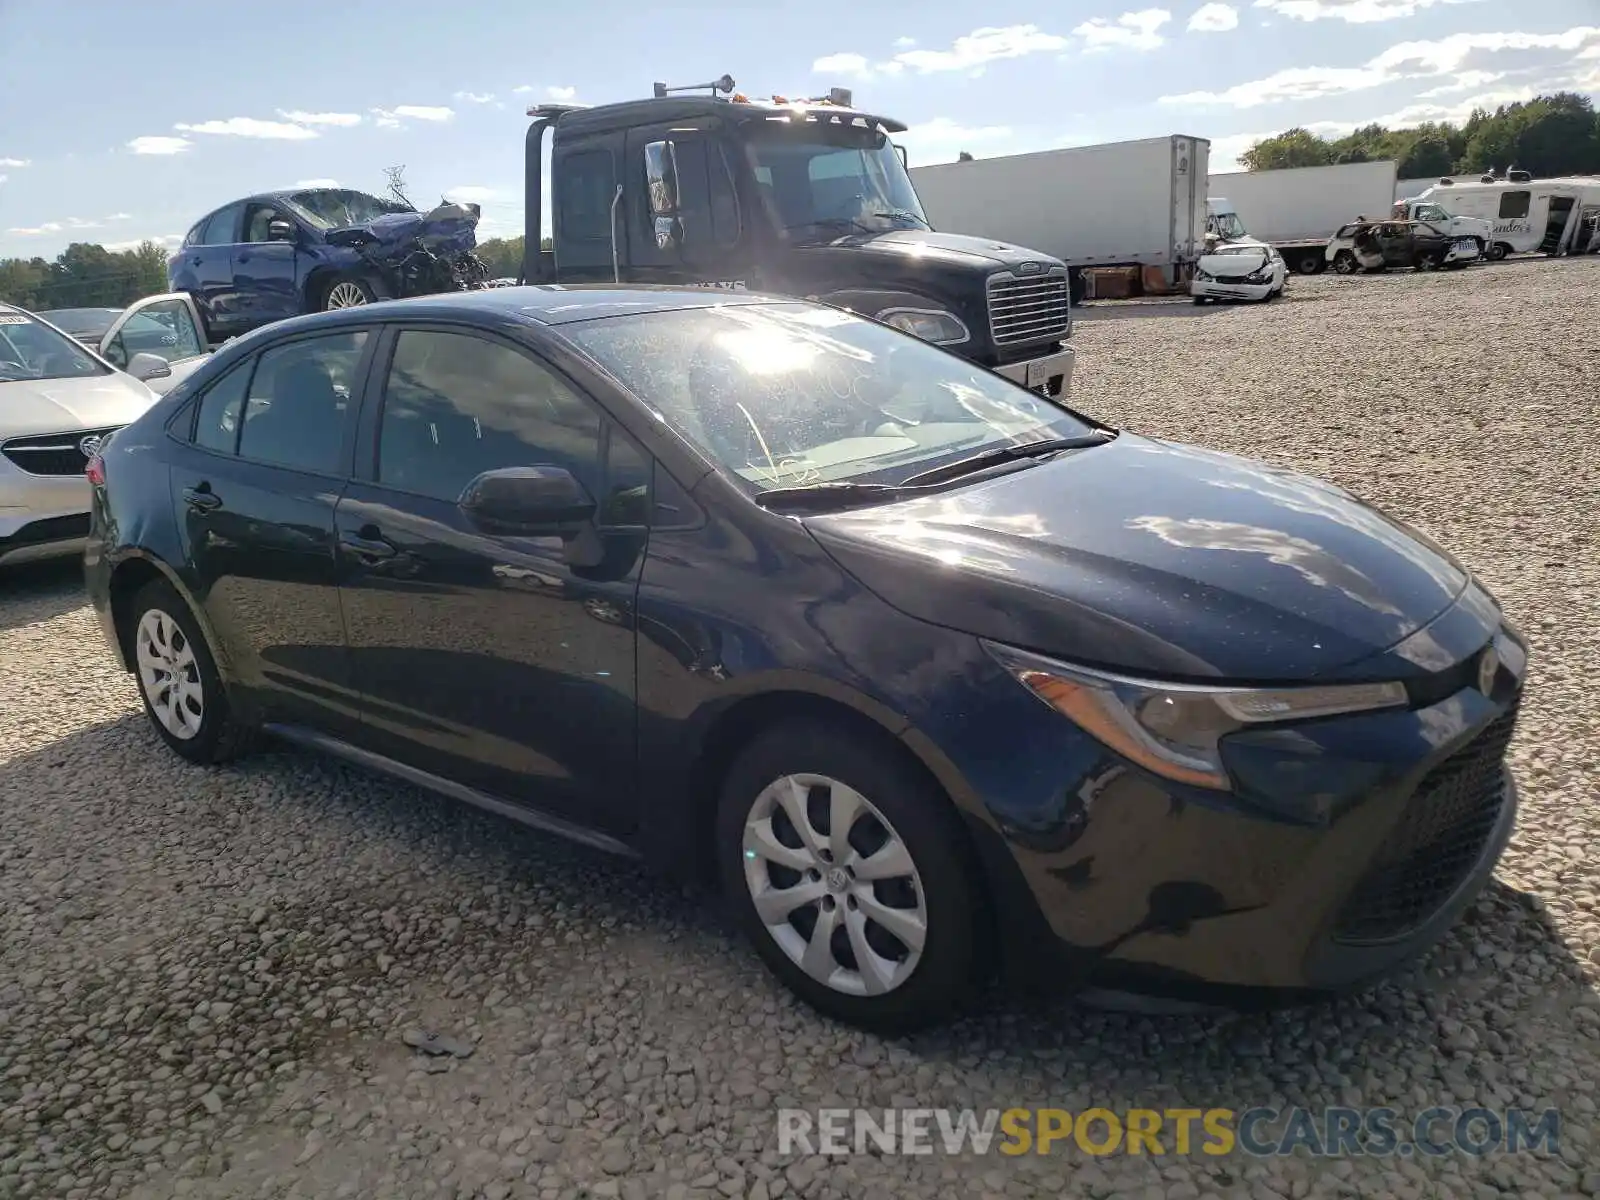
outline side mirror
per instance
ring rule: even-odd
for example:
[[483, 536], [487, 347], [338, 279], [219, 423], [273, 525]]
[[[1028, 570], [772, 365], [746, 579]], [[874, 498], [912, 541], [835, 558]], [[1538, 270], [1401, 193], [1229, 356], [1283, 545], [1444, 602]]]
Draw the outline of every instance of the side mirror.
[[485, 532], [515, 536], [576, 535], [596, 513], [596, 502], [580, 481], [564, 468], [548, 465], [496, 469], [479, 475], [466, 486], [458, 503], [462, 511]]
[[165, 359], [158, 355], [146, 352], [134, 354], [125, 369], [128, 374], [142, 381], [169, 377], [173, 374], [170, 365]]
[[644, 149], [645, 166], [650, 208], [657, 247], [662, 251], [672, 250], [682, 242], [682, 225], [678, 219], [679, 199], [679, 183], [674, 142], [658, 141], [647, 144]]
[[268, 240], [272, 242], [292, 242], [296, 240], [296, 231], [293, 223], [281, 218], [270, 220], [268, 227]]

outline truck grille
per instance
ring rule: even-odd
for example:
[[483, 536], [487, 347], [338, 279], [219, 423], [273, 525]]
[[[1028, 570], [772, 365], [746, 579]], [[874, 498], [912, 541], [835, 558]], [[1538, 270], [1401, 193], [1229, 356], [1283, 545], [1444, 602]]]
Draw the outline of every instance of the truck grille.
[[1372, 943], [1404, 936], [1430, 919], [1474, 868], [1500, 816], [1506, 772], [1504, 757], [1514, 730], [1517, 712], [1513, 709], [1484, 730], [1477, 738], [1426, 776], [1407, 802], [1404, 813], [1379, 854], [1341, 908], [1334, 928], [1334, 939], [1347, 943]]
[[90, 437], [98, 440], [91, 444], [91, 452], [105, 436], [116, 429], [108, 428], [53, 434], [24, 436], [10, 439], [0, 445], [0, 454], [26, 473], [38, 476], [61, 476], [82, 475], [90, 459], [83, 447]]
[[997, 346], [1045, 342], [1066, 337], [1070, 327], [1070, 300], [1066, 268], [1057, 268], [1043, 275], [1025, 277], [1003, 272], [989, 276], [987, 287], [991, 336]]

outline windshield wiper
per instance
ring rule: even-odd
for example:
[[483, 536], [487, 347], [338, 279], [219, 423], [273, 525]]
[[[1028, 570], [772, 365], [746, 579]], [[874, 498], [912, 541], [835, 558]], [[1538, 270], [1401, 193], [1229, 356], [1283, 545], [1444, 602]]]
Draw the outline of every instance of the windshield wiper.
[[874, 217], [909, 222], [920, 228], [929, 228], [927, 221], [923, 218], [912, 212], [901, 210], [874, 212], [868, 215]]
[[838, 228], [842, 227], [869, 234], [879, 232], [855, 218], [847, 217], [828, 217], [786, 226], [786, 232], [796, 232], [808, 229]]
[[884, 501], [902, 497], [908, 491], [902, 486], [884, 484], [841, 481], [779, 487], [758, 492], [754, 497], [756, 503], [770, 509], [826, 509], [863, 502]]
[[944, 482], [1023, 458], [1031, 458], [1062, 451], [1097, 446], [1109, 441], [1116, 436], [1115, 431], [1099, 431], [1089, 434], [999, 446], [909, 477], [898, 486], [902, 488], [911, 488]]

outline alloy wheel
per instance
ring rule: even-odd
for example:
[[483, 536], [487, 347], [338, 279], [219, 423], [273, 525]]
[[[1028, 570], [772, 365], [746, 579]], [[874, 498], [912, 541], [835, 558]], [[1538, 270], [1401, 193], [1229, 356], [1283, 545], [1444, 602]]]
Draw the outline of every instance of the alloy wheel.
[[136, 632], [135, 643], [136, 659], [141, 687], [157, 720], [175, 738], [186, 741], [198, 735], [205, 714], [203, 685], [198, 661], [193, 648], [180, 626], [170, 615], [160, 609], [149, 609], [142, 617]]
[[367, 305], [368, 299], [360, 285], [350, 281], [337, 282], [329, 291], [325, 308], [331, 310]]
[[758, 795], [746, 819], [743, 838], [744, 875], [757, 915], [776, 945], [813, 980], [841, 994], [876, 997], [897, 989], [912, 976], [922, 956], [928, 930], [926, 894], [908, 847], [880, 810], [856, 790], [823, 774], [791, 774], [774, 781]]

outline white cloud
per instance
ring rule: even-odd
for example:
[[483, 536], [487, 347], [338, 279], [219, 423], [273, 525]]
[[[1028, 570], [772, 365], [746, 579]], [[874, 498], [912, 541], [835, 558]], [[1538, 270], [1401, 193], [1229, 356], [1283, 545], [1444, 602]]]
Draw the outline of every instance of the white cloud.
[[0, 156], [0, 167], [9, 168], [20, 168], [29, 166], [32, 160]]
[[145, 237], [116, 242], [102, 243], [107, 250], [115, 252], [126, 251], [136, 249], [145, 242], [150, 242], [162, 247], [169, 248], [174, 247], [181, 243], [183, 235], [179, 234], [165, 234], [163, 235], [149, 235]]
[[[1278, 135], [1279, 131], [1227, 135], [1210, 139], [1209, 172], [1213, 175], [1230, 172], [1242, 169], [1238, 159], [1256, 143]], [[1319, 137], [1332, 138], [1344, 136], [1359, 126], [1356, 122], [1323, 121], [1307, 123], [1300, 127]]]
[[528, 95], [538, 90], [532, 85], [521, 85], [513, 88], [513, 94], [520, 95]]
[[341, 127], [353, 127], [361, 124], [363, 119], [360, 114], [337, 112], [311, 112], [300, 110], [287, 111], [279, 109], [276, 114], [285, 120], [298, 125]]
[[909, 49], [917, 46], [917, 39], [907, 36], [903, 36], [896, 39], [894, 44], [897, 49]]
[[134, 153], [140, 155], [174, 155], [187, 151], [193, 143], [188, 139], [180, 137], [147, 135], [134, 138], [127, 143], [127, 147]]
[[1196, 10], [1189, 20], [1187, 28], [1192, 32], [1227, 32], [1237, 28], [1239, 21], [1237, 9], [1226, 3], [1206, 3]]
[[315, 178], [311, 179], [299, 180], [292, 185], [296, 188], [328, 188], [341, 186], [338, 180], [330, 178]]
[[1354, 24], [1376, 23], [1411, 17], [1423, 10], [1442, 4], [1476, 3], [1481, 0], [1256, 0], [1255, 7], [1272, 11], [1290, 19], [1306, 22], [1335, 19]]
[[963, 149], [976, 153], [985, 146], [1010, 141], [1014, 132], [1007, 126], [966, 126], [948, 117], [939, 117], [910, 127], [896, 139], [906, 146], [909, 161], [914, 165], [925, 165], [956, 160]]
[[[1450, 82], [1417, 94], [1419, 99], [1426, 99], [1449, 95], [1456, 92], [1484, 87], [1505, 78], [1508, 73], [1483, 70], [1468, 70], [1457, 74]], [[1600, 44], [1595, 48], [1600, 50]]]
[[1108, 49], [1114, 47], [1138, 50], [1153, 50], [1164, 44], [1164, 39], [1159, 33], [1160, 28], [1171, 20], [1171, 13], [1165, 9], [1151, 8], [1123, 14], [1113, 20], [1096, 18], [1079, 25], [1073, 32], [1083, 39], [1088, 50]]
[[1477, 108], [1492, 112], [1501, 105], [1529, 101], [1546, 89], [1528, 88], [1506, 89], [1472, 95], [1450, 104], [1413, 104], [1373, 119], [1378, 123], [1391, 127], [1413, 126], [1426, 122], [1448, 122], [1460, 124], [1466, 121]]
[[320, 136], [315, 130], [298, 124], [242, 117], [223, 120], [212, 120], [196, 124], [179, 123], [173, 127], [181, 132], [207, 135], [232, 136], [255, 139], [278, 140], [308, 140]]
[[551, 100], [559, 102], [570, 102], [576, 99], [577, 93], [576, 87], [566, 86], [550, 86], [545, 91]]
[[124, 212], [116, 212], [105, 218], [107, 222], [123, 221], [132, 219], [132, 215]]
[[494, 100], [494, 95], [490, 93], [476, 93], [469, 91], [456, 91], [453, 96], [454, 100], [472, 104], [487, 104]]
[[10, 176], [6, 174], [0, 174], [0, 184], [3, 184], [7, 182]]
[[63, 225], [57, 222], [48, 222], [36, 227], [10, 227], [6, 232], [12, 235], [27, 237], [34, 236], [40, 236], [57, 233], [63, 230]]
[[901, 38], [894, 43], [901, 51], [886, 61], [874, 62], [862, 54], [848, 52], [832, 54], [813, 60], [813, 73], [836, 76], [898, 75], [909, 69], [924, 74], [951, 71], [980, 73], [988, 63], [1040, 53], [1066, 50], [1071, 43], [1067, 37], [1045, 32], [1031, 24], [1002, 27], [984, 27], [957, 38], [948, 49], [938, 50], [902, 48], [913, 43], [911, 39]]
[[443, 194], [445, 198], [461, 203], [480, 203], [498, 198], [501, 194], [497, 189], [483, 186], [470, 185], [459, 186], [445, 190]]
[[1359, 67], [1299, 67], [1285, 69], [1259, 79], [1214, 92], [1195, 92], [1159, 98], [1161, 103], [1175, 105], [1215, 105], [1245, 108], [1363, 91], [1407, 79], [1423, 79], [1449, 75], [1486, 74], [1480, 69], [1466, 66], [1476, 55], [1539, 50], [1587, 53], [1593, 45], [1600, 45], [1600, 27], [1581, 26], [1559, 33], [1458, 33], [1433, 41], [1415, 41], [1396, 44]]
[[443, 106], [399, 105], [392, 109], [375, 107], [370, 110], [374, 116], [376, 125], [387, 128], [399, 127], [406, 119], [436, 123], [449, 121], [455, 114], [453, 109]]

